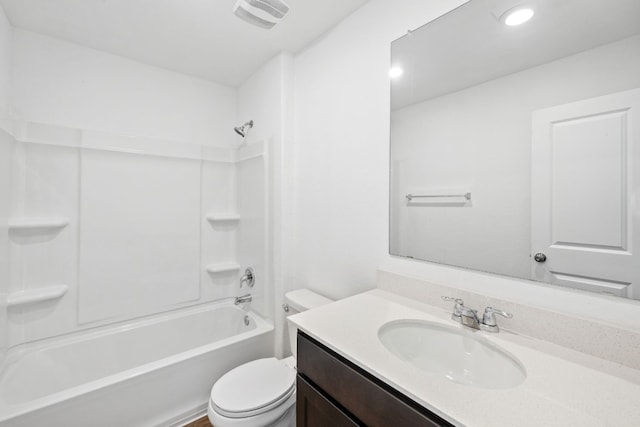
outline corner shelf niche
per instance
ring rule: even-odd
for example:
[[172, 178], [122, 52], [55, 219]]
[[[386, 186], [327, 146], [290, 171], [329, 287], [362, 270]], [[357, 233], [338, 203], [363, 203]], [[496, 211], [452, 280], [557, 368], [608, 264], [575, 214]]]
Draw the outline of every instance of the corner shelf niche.
[[239, 264], [232, 262], [226, 262], [222, 263], [209, 264], [206, 268], [207, 273], [215, 274], [238, 271], [240, 270]]
[[65, 295], [68, 289], [68, 285], [52, 285], [50, 286], [27, 290], [23, 290], [10, 293], [7, 297], [7, 308], [16, 307], [34, 304], [41, 302], [58, 299]]
[[9, 231], [20, 232], [46, 232], [55, 231], [63, 228], [70, 224], [69, 218], [63, 217], [47, 217], [45, 218], [27, 218], [13, 219], [8, 222], [8, 227]]
[[213, 224], [218, 223], [226, 223], [239, 222], [240, 218], [239, 214], [231, 213], [223, 214], [215, 213], [210, 214], [206, 214], [206, 220]]

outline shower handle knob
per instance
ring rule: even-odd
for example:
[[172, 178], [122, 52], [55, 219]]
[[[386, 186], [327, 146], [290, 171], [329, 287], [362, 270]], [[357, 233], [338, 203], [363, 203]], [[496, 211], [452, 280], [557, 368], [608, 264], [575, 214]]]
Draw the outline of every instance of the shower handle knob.
[[249, 268], [246, 268], [244, 276], [241, 277], [240, 282], [240, 288], [242, 288], [242, 285], [246, 283], [251, 289], [254, 286], [255, 282], [255, 275], [254, 271], [251, 267], [247, 267]]
[[536, 253], [534, 256], [534, 260], [539, 263], [543, 263], [547, 260], [547, 256], [543, 253]]

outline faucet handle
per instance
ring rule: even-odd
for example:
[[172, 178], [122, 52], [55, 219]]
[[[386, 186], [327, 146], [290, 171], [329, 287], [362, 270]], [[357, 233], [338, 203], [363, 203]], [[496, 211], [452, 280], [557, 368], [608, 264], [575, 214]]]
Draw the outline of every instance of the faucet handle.
[[462, 300], [463, 299], [446, 296], [441, 296], [441, 298], [445, 301], [454, 301], [455, 303], [452, 315], [452, 319], [456, 321], [460, 321], [460, 318], [463, 312], [466, 308], [464, 305], [464, 301]]
[[503, 310], [490, 306], [486, 307], [484, 312], [482, 321], [483, 329], [487, 330], [491, 332], [498, 332], [498, 328], [497, 323], [495, 318], [495, 314], [501, 315], [506, 318], [512, 318], [513, 314], [506, 312]]
[[250, 289], [251, 288], [253, 287], [255, 283], [255, 275], [254, 271], [251, 267], [247, 267], [249, 268], [246, 268], [245, 273], [240, 279], [240, 288], [242, 288], [242, 285], [246, 283]]

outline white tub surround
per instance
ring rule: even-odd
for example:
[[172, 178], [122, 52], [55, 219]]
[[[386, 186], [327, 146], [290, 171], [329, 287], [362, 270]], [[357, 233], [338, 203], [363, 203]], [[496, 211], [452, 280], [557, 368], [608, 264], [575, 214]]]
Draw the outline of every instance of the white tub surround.
[[4, 179], [0, 189], [9, 205], [0, 207], [0, 215], [5, 238], [0, 240], [0, 279], [0, 381], [0, 427], [46, 425], [67, 427], [88, 419], [96, 426], [176, 426], [205, 412], [211, 386], [223, 373], [244, 362], [273, 355], [273, 326], [248, 314], [230, 303], [239, 293], [240, 268], [252, 267], [260, 279], [252, 290], [253, 301], [249, 309], [261, 316], [270, 314], [267, 257], [268, 142], [262, 141], [231, 147], [206, 146], [193, 141], [164, 139], [61, 126], [9, 118], [0, 121], [0, 154]]
[[81, 333], [26, 346], [9, 353], [0, 377], [0, 426], [5, 427], [25, 427], [38, 425], [65, 426], [77, 425], [84, 419], [91, 419], [91, 425], [108, 427], [129, 425], [144, 426], [175, 425], [205, 411], [212, 384], [223, 374], [232, 368], [253, 359], [270, 356], [272, 352], [273, 325], [258, 316], [226, 303], [218, 303], [135, 322]]
[[[267, 146], [263, 141], [234, 147], [205, 146], [189, 142], [140, 137], [19, 120], [8, 116], [0, 125], [8, 137], [0, 143], [7, 167], [5, 195], [11, 209], [3, 214], [6, 237], [2, 248], [7, 254], [0, 273], [5, 278], [0, 297], [6, 304], [8, 321], [0, 326], [9, 348], [82, 330], [237, 296], [240, 269], [250, 266], [265, 278], [267, 274], [263, 245], [249, 243], [266, 239]], [[268, 293], [265, 279], [253, 291], [255, 302], [251, 307], [263, 316], [268, 312], [265, 298], [257, 298]]]
[[382, 290], [375, 289], [290, 318], [300, 329], [354, 363], [456, 426], [478, 427], [517, 426], [634, 427], [640, 424], [640, 371], [552, 344], [547, 341], [516, 334], [504, 328], [498, 334], [477, 331], [478, 336], [503, 349], [519, 360], [525, 368], [527, 376], [523, 383], [515, 387], [501, 390], [482, 389], [453, 382], [440, 375], [424, 372], [401, 360], [384, 347], [378, 337], [378, 329], [387, 322], [403, 319], [418, 319], [458, 328], [466, 328], [451, 321], [451, 310], [426, 304]]

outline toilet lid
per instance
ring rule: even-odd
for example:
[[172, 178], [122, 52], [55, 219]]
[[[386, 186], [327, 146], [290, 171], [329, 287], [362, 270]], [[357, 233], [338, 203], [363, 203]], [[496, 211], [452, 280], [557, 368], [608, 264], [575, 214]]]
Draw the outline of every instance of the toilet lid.
[[278, 405], [292, 394], [294, 390], [296, 371], [276, 358], [265, 358], [252, 361], [233, 369], [221, 377], [214, 385], [211, 392], [211, 402], [220, 414], [229, 417], [236, 417], [256, 415], [265, 412]]

